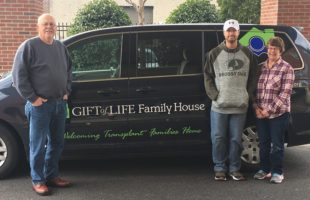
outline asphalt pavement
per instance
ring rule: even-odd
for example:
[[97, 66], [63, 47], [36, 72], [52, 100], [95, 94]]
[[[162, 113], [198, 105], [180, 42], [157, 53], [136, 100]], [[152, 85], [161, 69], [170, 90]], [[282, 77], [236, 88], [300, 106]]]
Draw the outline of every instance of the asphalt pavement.
[[51, 196], [41, 197], [34, 193], [31, 188], [31, 184], [27, 166], [20, 166], [18, 170], [11, 176], [8, 179], [0, 180], [0, 200], [35, 200], [40, 199], [59, 200], [63, 199], [68, 200], [157, 200], [269, 200], [308, 200], [310, 188], [310, 161], [309, 157], [310, 149], [310, 145], [286, 148], [285, 157], [285, 181], [281, 184], [271, 184], [266, 180], [261, 181], [253, 180], [254, 170], [243, 169], [248, 181], [238, 182], [230, 180], [225, 182], [217, 182], [213, 180], [212, 164], [210, 157], [186, 157], [152, 158], [118, 159], [84, 161], [62, 161], [60, 165], [62, 176], [70, 180], [75, 184], [72, 187], [63, 189], [57, 188], [53, 188], [53, 192]]

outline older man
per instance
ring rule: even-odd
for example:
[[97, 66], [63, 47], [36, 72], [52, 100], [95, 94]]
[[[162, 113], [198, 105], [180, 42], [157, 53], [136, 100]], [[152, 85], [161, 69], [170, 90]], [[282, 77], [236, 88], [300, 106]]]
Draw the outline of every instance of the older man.
[[227, 181], [227, 172], [233, 180], [245, 180], [245, 177], [240, 173], [241, 161], [240, 157], [242, 149], [241, 138], [242, 133], [245, 123], [247, 110], [249, 103], [249, 97], [254, 100], [254, 92], [258, 76], [258, 68], [256, 59], [249, 49], [240, 45], [238, 41], [240, 30], [238, 21], [231, 19], [224, 22], [223, 32], [225, 41], [209, 52], [205, 68], [205, 85], [206, 93], [212, 101], [211, 116], [211, 129], [212, 151], [215, 175], [214, 180]]
[[54, 17], [48, 14], [43, 14], [38, 19], [37, 26], [38, 36], [27, 40], [21, 44], [16, 53], [13, 66], [13, 82], [18, 92], [23, 98], [27, 100], [25, 107], [25, 113], [29, 122], [29, 145], [30, 149], [29, 156], [33, 189], [38, 195], [46, 195], [51, 194], [48, 186], [67, 187], [72, 183], [59, 177], [58, 163], [63, 149], [64, 143], [65, 120], [66, 114], [66, 101], [71, 90], [71, 62], [66, 48], [59, 40], [54, 40], [54, 36], [56, 32], [56, 23]]

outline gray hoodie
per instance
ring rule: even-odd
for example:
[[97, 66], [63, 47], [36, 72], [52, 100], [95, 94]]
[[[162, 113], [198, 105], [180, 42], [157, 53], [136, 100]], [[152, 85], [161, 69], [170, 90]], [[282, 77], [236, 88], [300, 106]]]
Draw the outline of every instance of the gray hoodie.
[[212, 110], [219, 113], [230, 114], [246, 113], [249, 103], [249, 99], [254, 100], [254, 92], [256, 88], [258, 76], [258, 66], [256, 57], [252, 54], [248, 48], [241, 46], [238, 42], [238, 47], [235, 49], [228, 49], [223, 41], [220, 45], [210, 51], [208, 55], [204, 70], [205, 86], [206, 93], [212, 101]]

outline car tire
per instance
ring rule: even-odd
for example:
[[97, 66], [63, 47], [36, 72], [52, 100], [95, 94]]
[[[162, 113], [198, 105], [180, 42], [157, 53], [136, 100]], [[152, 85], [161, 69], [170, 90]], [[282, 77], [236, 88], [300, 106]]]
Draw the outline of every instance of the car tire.
[[20, 156], [20, 152], [17, 140], [12, 131], [11, 131], [6, 127], [2, 125], [0, 125], [0, 179], [2, 179], [8, 176], [16, 167], [18, 163]]
[[259, 141], [256, 127], [254, 126], [249, 126], [245, 128], [242, 134], [242, 144], [244, 149], [243, 150], [241, 154], [242, 166], [253, 169], [257, 169], [259, 166], [260, 161], [259, 150]]

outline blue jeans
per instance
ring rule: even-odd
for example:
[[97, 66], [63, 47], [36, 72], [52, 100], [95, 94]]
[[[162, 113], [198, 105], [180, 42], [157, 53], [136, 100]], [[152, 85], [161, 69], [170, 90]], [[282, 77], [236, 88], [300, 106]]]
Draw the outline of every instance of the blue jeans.
[[[239, 171], [241, 166], [241, 153], [243, 149], [241, 139], [243, 130], [245, 123], [246, 118], [246, 114], [224, 114], [215, 112], [211, 110], [211, 130], [212, 150], [212, 154], [214, 165], [214, 171], [222, 171], [227, 172], [229, 169], [229, 172]], [[229, 162], [229, 168], [226, 166]]]
[[260, 167], [262, 171], [281, 174], [283, 173], [284, 144], [285, 132], [287, 130], [289, 119], [289, 113], [286, 113], [278, 117], [271, 119], [257, 119], [257, 127], [259, 139], [260, 151]]
[[64, 139], [65, 123], [66, 111], [65, 107], [66, 103], [62, 100], [49, 100], [40, 106], [34, 106], [29, 102], [26, 103], [25, 108], [25, 113], [29, 122], [29, 144], [30, 150], [29, 159], [31, 172], [31, 176], [33, 184], [44, 183], [48, 180], [58, 177], [59, 173], [58, 164], [63, 148], [64, 144]]

